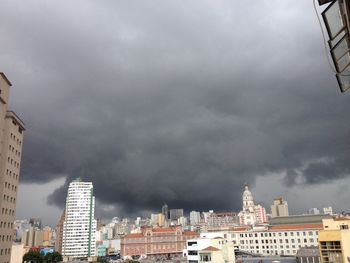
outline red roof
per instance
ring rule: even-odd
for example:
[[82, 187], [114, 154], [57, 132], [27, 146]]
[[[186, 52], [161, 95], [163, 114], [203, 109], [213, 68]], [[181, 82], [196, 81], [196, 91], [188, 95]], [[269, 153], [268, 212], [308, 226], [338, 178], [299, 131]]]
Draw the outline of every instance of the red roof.
[[212, 246], [210, 246], [206, 248], [201, 250], [202, 251], [219, 251], [221, 250], [217, 248]]
[[131, 238], [137, 237], [141, 237], [145, 236], [141, 233], [132, 233], [125, 235], [124, 238]]
[[174, 232], [179, 228], [173, 227], [158, 227], [160, 228], [156, 227], [158, 228], [154, 228], [153, 227], [152, 232]]
[[198, 233], [193, 231], [185, 231], [184, 230], [183, 235], [191, 235], [198, 236]]
[[237, 231], [243, 231], [249, 229], [246, 227], [237, 227], [239, 228], [235, 228], [232, 230]]
[[303, 224], [287, 225], [279, 225], [271, 226], [269, 227], [269, 231], [278, 230], [292, 230], [309, 229], [322, 229], [323, 227], [322, 223], [305, 223], [307, 224]]

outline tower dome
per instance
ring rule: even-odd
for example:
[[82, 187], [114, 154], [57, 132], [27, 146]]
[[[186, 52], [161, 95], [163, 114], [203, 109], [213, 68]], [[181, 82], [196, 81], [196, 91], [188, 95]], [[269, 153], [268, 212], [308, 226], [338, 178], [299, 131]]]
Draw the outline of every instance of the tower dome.
[[248, 211], [246, 210], [253, 212], [254, 210], [254, 201], [253, 196], [250, 190], [249, 189], [247, 183], [245, 186], [245, 189], [242, 196], [243, 206], [243, 211]]

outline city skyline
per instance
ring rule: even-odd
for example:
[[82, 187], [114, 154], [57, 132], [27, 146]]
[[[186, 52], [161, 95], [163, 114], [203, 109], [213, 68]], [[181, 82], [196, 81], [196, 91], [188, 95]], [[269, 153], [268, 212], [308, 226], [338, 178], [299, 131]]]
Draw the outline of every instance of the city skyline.
[[186, 210], [239, 210], [242, 185], [246, 182], [251, 186], [256, 200], [268, 209], [274, 197], [284, 196], [292, 213], [305, 211], [309, 208], [332, 206], [336, 211], [350, 210], [347, 190], [350, 186], [349, 137], [350, 130], [349, 111], [349, 93], [340, 94], [335, 79], [326, 62], [319, 25], [311, 3], [300, 1], [243, 2], [235, 1], [205, 1], [181, 2], [161, 1], [129, 4], [119, 1], [99, 3], [87, 1], [50, 3], [39, 1], [28, 3], [5, 0], [0, 12], [0, 32], [4, 39], [0, 44], [0, 68], [12, 82], [10, 107], [15, 109], [28, 127], [23, 150], [22, 168], [18, 197], [17, 218], [34, 217], [44, 217], [53, 225], [58, 221], [64, 204], [68, 183], [79, 176], [84, 180], [93, 182], [97, 205], [96, 216], [107, 218], [116, 215], [133, 215], [157, 210], [165, 202], [172, 207], [182, 207]]
[[[162, 206], [154, 210], [141, 210], [132, 215], [126, 214], [121, 214], [114, 211], [109, 211], [108, 216], [105, 214], [97, 214], [95, 218], [101, 219], [105, 222], [109, 222], [112, 218], [116, 217], [121, 218], [134, 218], [138, 217], [147, 218], [151, 219], [152, 214], [158, 214], [162, 213], [163, 206], [168, 205], [165, 201]], [[323, 213], [323, 208], [328, 208], [330, 205], [333, 209], [333, 212], [337, 213], [346, 212], [342, 207], [340, 208], [332, 206], [332, 202], [329, 201], [320, 206], [312, 206], [312, 202], [308, 207], [306, 202], [304, 205], [304, 209], [299, 210], [294, 208], [293, 206], [289, 207], [290, 211], [292, 211], [290, 215], [296, 215], [309, 214], [312, 209], [318, 209], [321, 214]], [[44, 225], [47, 225], [52, 227], [56, 226], [63, 211], [63, 210], [56, 208], [38, 218], [43, 220]], [[230, 209], [224, 210], [218, 210], [213, 207], [207, 210], [199, 210], [195, 208], [191, 210], [184, 211], [184, 216], [190, 218], [190, 211], [203, 212], [213, 211], [216, 212], [235, 212], [239, 217], [239, 213], [242, 209], [242, 206], [235, 210]], [[280, 195], [271, 199], [270, 203], [262, 202], [263, 206], [266, 210], [266, 213], [269, 214], [272, 212], [270, 207], [274, 202], [276, 198], [281, 198], [286, 201], [284, 196]], [[28, 215], [24, 215], [16, 218], [19, 220], [32, 218], [35, 214], [37, 217], [40, 212], [34, 210], [32, 214], [33, 216]], [[181, 209], [181, 207], [174, 207], [168, 206], [168, 210], [176, 209]], [[242, 185], [242, 194], [244, 194], [245, 187]], [[258, 200], [254, 199], [254, 202], [260, 203]], [[96, 204], [96, 208], [98, 208], [100, 204]], [[253, 189], [253, 199], [255, 194]], [[300, 196], [301, 200], [304, 196]], [[46, 217], [49, 215], [51, 217]], [[40, 206], [40, 203], [37, 204]], [[59, 217], [56, 216], [59, 215]]]

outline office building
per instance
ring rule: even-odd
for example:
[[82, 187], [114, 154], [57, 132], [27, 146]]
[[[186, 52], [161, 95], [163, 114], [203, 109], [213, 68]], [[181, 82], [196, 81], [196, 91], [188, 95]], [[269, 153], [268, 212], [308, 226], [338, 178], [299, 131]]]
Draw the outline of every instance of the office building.
[[277, 197], [279, 198], [275, 198], [272, 205], [271, 206], [271, 215], [272, 217], [289, 216], [288, 205], [286, 201], [281, 197]]
[[22, 151], [24, 124], [18, 116], [12, 111], [8, 111], [9, 96], [10, 88], [12, 85], [3, 72], [0, 72], [0, 238], [0, 263], [9, 263], [11, 256], [11, 249], [13, 241], [14, 226], [17, 196], [19, 180]]
[[340, 218], [323, 219], [323, 228], [319, 232], [319, 246], [321, 258], [321, 263], [346, 263], [350, 261], [350, 217], [338, 217]]
[[84, 182], [79, 178], [69, 184], [68, 193], [66, 201], [65, 219], [63, 225], [63, 230], [62, 253], [64, 257], [73, 258], [83, 258], [92, 256], [96, 256], [96, 227], [97, 223], [94, 217], [95, 203], [95, 199], [93, 195], [93, 186], [91, 182]]

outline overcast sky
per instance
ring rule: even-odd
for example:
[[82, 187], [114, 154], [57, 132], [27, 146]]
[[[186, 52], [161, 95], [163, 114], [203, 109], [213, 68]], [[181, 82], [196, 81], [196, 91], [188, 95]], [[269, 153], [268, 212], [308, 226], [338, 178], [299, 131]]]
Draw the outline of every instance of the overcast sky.
[[29, 1], [3, 0], [0, 9], [0, 68], [12, 82], [10, 107], [18, 113], [26, 124], [26, 128], [17, 217], [40, 217], [48, 224], [56, 224], [65, 202], [66, 190], [70, 181], [79, 176], [88, 181], [93, 181], [98, 204], [96, 213], [98, 217], [131, 216], [159, 210], [164, 201], [172, 208], [182, 207], [188, 210], [240, 210], [244, 182], [249, 184], [257, 201], [269, 207], [274, 197], [282, 195], [288, 200], [292, 213], [301, 213], [312, 207], [333, 206], [336, 211], [350, 210], [349, 198], [350, 176], [350, 93], [340, 94], [335, 78], [326, 61], [321, 33], [311, 1], [274, 0], [246, 1], [219, 0], [85, 1]]

